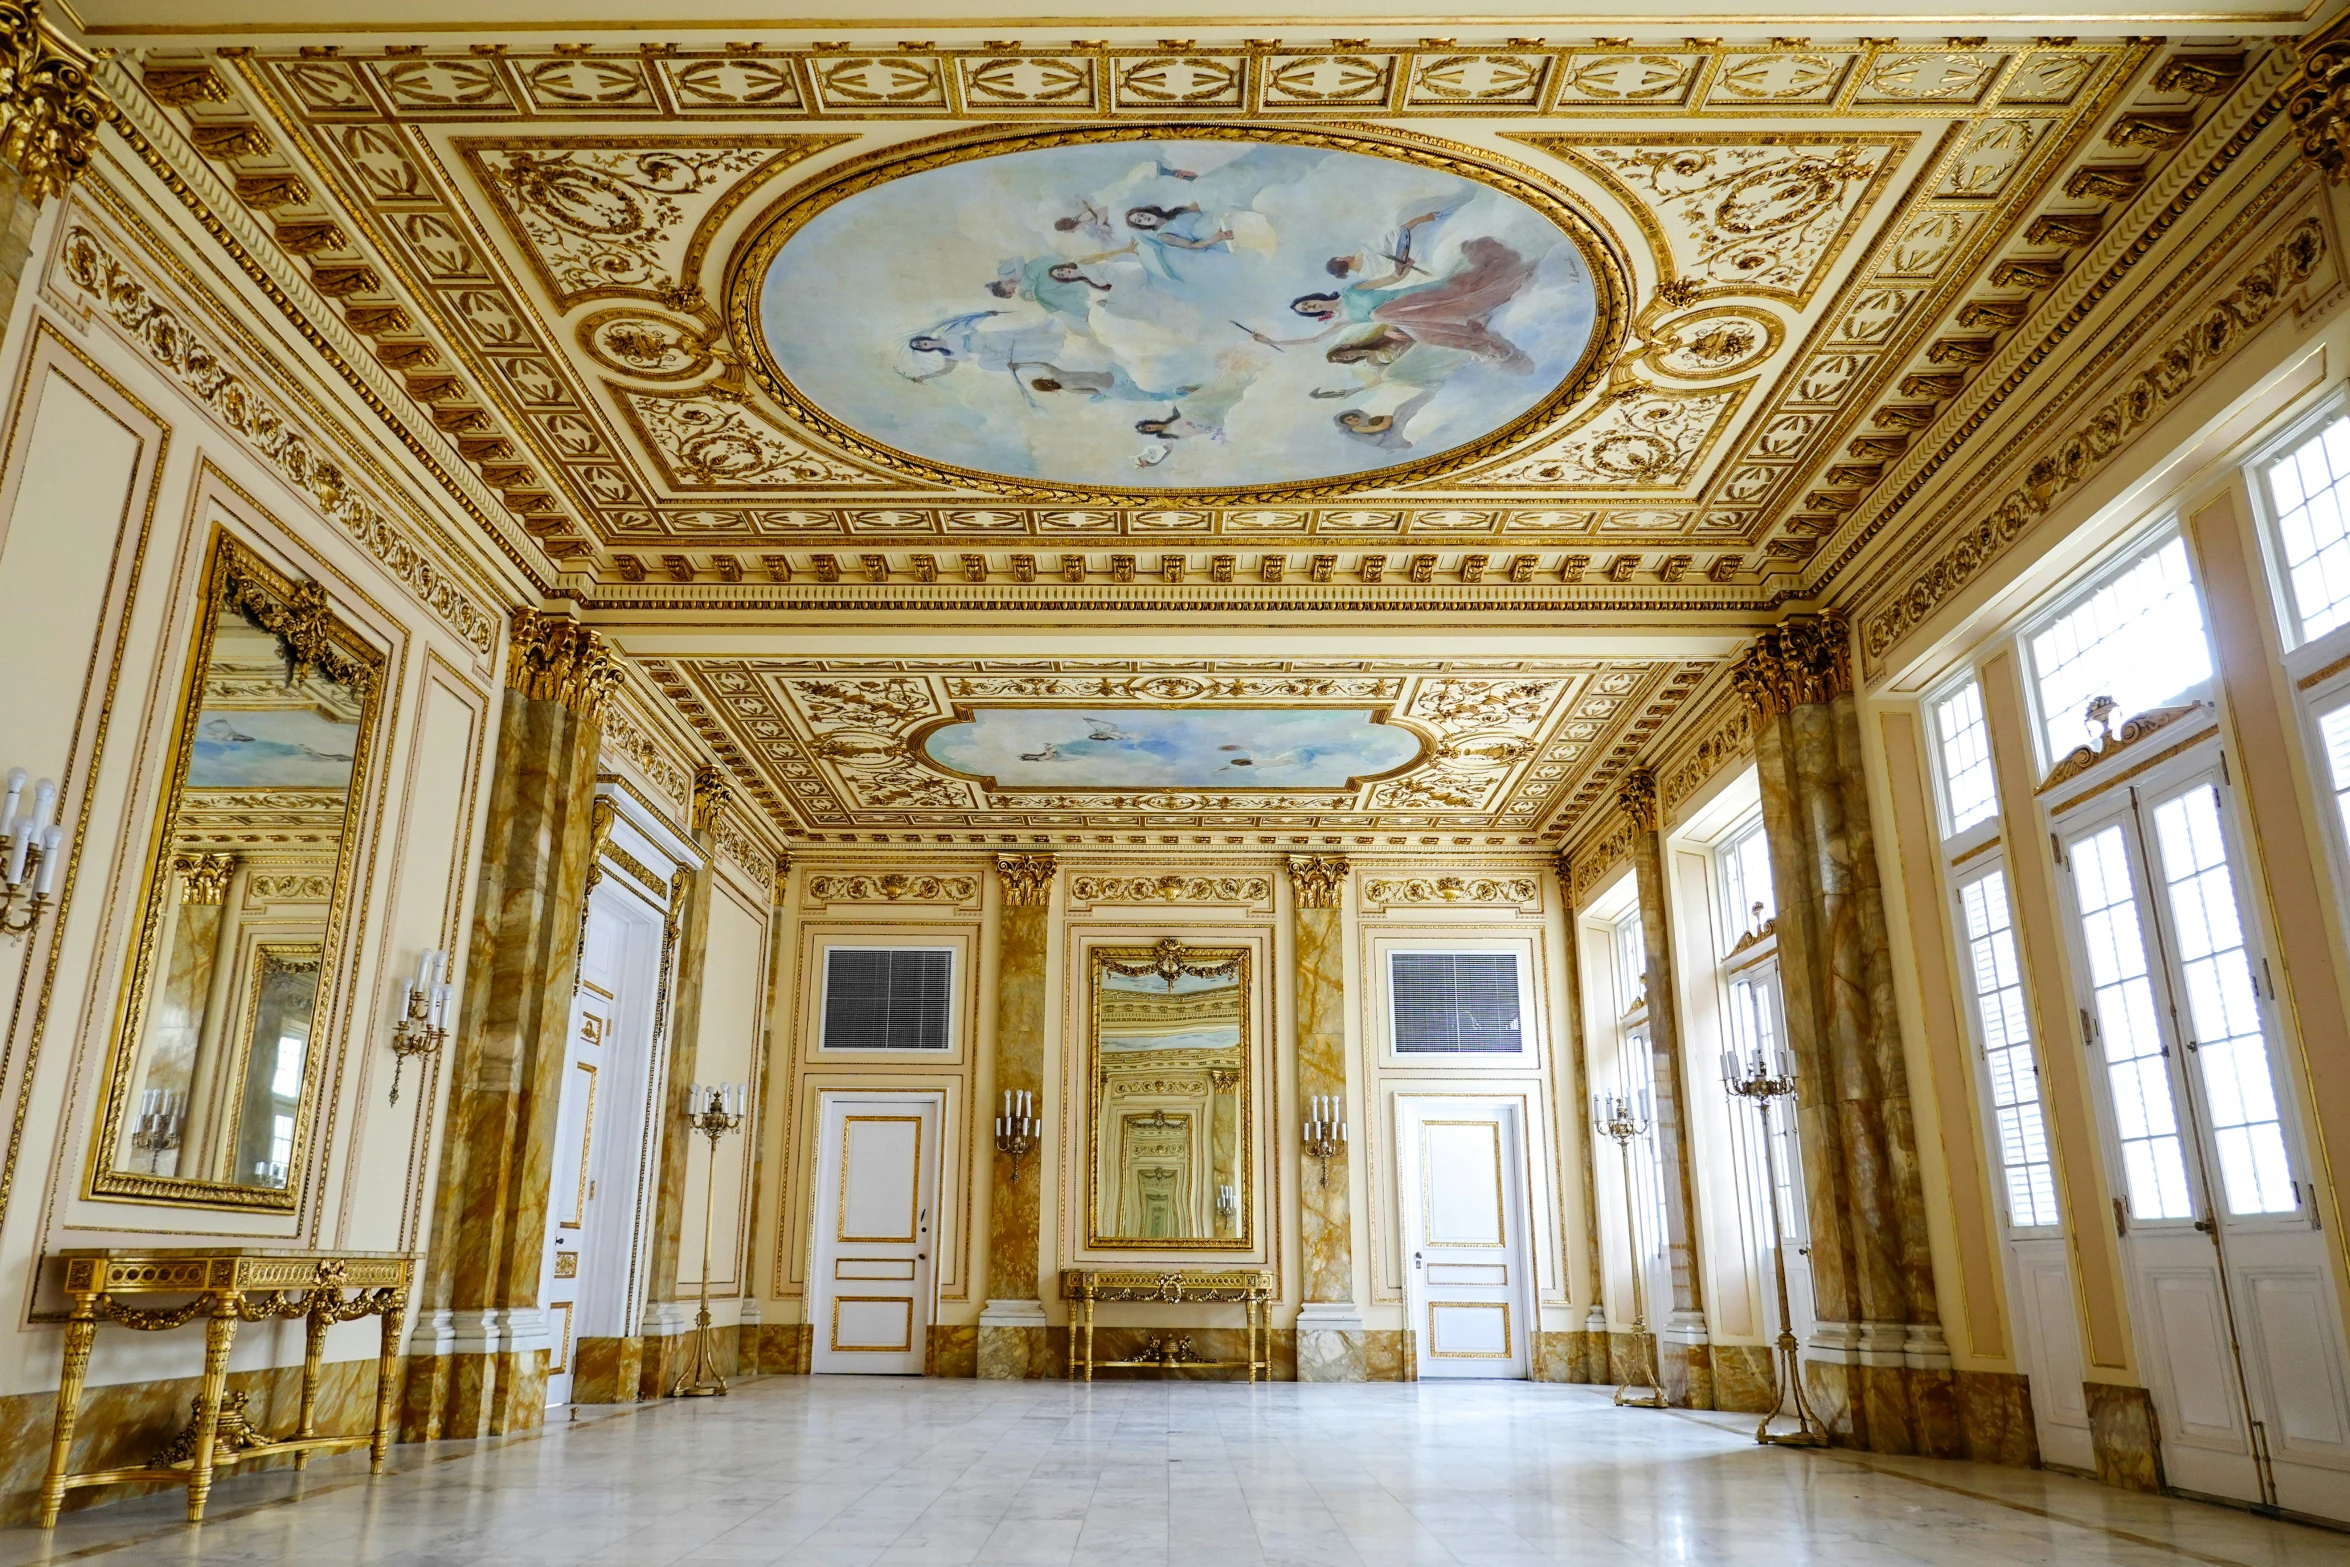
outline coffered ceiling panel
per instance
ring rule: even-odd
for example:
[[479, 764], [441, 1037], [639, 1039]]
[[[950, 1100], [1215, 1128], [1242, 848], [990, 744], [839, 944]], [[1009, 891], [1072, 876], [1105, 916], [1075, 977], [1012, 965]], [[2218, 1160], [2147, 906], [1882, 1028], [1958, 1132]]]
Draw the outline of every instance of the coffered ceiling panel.
[[[723, 586], [731, 603], [791, 603], [838, 583], [918, 595], [933, 583], [1076, 598], [1127, 584], [1310, 585], [1380, 603], [1420, 586], [1640, 592], [1642, 604], [1751, 611], [1801, 588], [1817, 551], [2004, 346], [2058, 307], [2068, 271], [2248, 69], [2246, 48], [2119, 39], [1710, 41], [1118, 37], [595, 44], [327, 44], [149, 52], [141, 81], [547, 553], [546, 569], [589, 600], [641, 607]], [[782, 666], [669, 666], [747, 750], [771, 783], [810, 826], [965, 825], [994, 806], [943, 775], [893, 797], [898, 768], [817, 749], [826, 721]], [[1072, 797], [1023, 819], [1306, 817], [1371, 830], [1539, 830], [1587, 757], [1538, 759], [1590, 671], [1559, 671], [1543, 712], [1511, 719], [1528, 755], [1459, 772], [1443, 799], [1376, 784], [1295, 808]], [[933, 717], [969, 695], [908, 670], [891, 698]], [[1411, 719], [1420, 676], [1379, 699]]]

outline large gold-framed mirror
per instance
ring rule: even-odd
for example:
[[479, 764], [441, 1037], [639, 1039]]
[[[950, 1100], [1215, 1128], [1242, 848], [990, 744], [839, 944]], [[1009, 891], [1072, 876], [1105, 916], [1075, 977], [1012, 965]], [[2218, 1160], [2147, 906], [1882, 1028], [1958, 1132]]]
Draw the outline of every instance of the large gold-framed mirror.
[[332, 614], [321, 586], [287, 577], [223, 532], [213, 537], [146, 879], [137, 938], [111, 1053], [103, 1124], [93, 1152], [92, 1196], [295, 1210], [323, 1071], [318, 1032], [333, 1011], [334, 964], [351, 887], [356, 828], [383, 673], [383, 655]]
[[1147, 947], [1092, 947], [1089, 979], [1088, 1118], [1089, 1245], [1108, 1249], [1248, 1250], [1254, 1243], [1251, 1009], [1251, 951], [1243, 946], [1191, 946], [1169, 937]]

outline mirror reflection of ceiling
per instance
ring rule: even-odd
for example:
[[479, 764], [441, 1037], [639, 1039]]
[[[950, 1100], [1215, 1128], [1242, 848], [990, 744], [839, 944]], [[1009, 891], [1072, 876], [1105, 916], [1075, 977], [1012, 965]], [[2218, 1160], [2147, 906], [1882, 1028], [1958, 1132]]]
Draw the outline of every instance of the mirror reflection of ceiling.
[[[1945, 36], [1957, 23], [1869, 17], [1815, 38], [1524, 36], [1499, 23], [1433, 39], [1393, 24], [1133, 24], [952, 21], [871, 36], [852, 22], [498, 26], [496, 5], [458, 30], [335, 31], [335, 8], [295, 8], [265, 29], [209, 36], [190, 10], [102, 4], [96, 41], [146, 50], [109, 71], [175, 158], [209, 162], [273, 269], [313, 285], [285, 308], [340, 316], [334, 336], [393, 370], [414, 408], [387, 413], [448, 469], [450, 492], [549, 584], [597, 611], [793, 608], [1115, 613], [1357, 606], [1380, 613], [1586, 609], [1634, 623], [1695, 609], [1756, 619], [1840, 580], [1874, 542], [1887, 556], [1969, 439], [2091, 347], [2099, 304], [2209, 183], [2200, 127], [2281, 82], [2291, 51], [2194, 21], [2165, 44], [2136, 13], [2101, 37]], [[950, 256], [891, 228], [968, 235]], [[1567, 372], [1589, 318], [1589, 374]]]

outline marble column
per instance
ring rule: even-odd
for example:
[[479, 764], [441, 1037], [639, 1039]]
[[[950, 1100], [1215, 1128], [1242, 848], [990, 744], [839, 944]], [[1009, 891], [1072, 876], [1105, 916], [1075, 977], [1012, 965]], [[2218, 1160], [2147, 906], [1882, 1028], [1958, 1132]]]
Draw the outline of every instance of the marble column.
[[1807, 1382], [1839, 1441], [1877, 1451], [1951, 1455], [1963, 1450], [1948, 1352], [1939, 1322], [1905, 1061], [1893, 994], [1892, 963], [1865, 778], [1845, 623], [1833, 615], [1797, 615], [1759, 639], [1733, 667], [1733, 681], [1753, 712], [1765, 829], [1777, 898], [1777, 934], [1786, 1031], [1798, 1068], [1797, 1127], [1805, 1169], [1817, 1327], [1807, 1351]]
[[450, 1083], [430, 1245], [417, 1286], [403, 1424], [405, 1439], [468, 1438], [534, 1427], [543, 1419], [549, 1340], [538, 1297], [551, 1179], [551, 1158], [566, 1055], [580, 913], [591, 853], [600, 711], [620, 673], [599, 636], [568, 617], [521, 609], [513, 617], [497, 749], [456, 1033], [448, 1047]]
[[[1299, 1381], [1364, 1381], [1368, 1370], [1366, 1338], [1354, 1292], [1350, 1198], [1351, 1158], [1344, 1147], [1326, 1163], [1300, 1160], [1300, 1265], [1303, 1300], [1296, 1327]], [[1316, 1096], [1334, 1096], [1346, 1107], [1344, 903], [1351, 870], [1348, 860], [1339, 855], [1293, 855], [1286, 862], [1292, 894], [1297, 1077], [1296, 1092], [1302, 1105]], [[1346, 1120], [1359, 1122], [1349, 1109]]]
[[1644, 976], [1653, 1085], [1652, 1136], [1657, 1149], [1665, 1219], [1666, 1258], [1670, 1272], [1670, 1301], [1657, 1303], [1658, 1366], [1666, 1401], [1678, 1407], [1713, 1408], [1713, 1377], [1696, 1230], [1697, 1205], [1688, 1136], [1688, 1090], [1681, 1046], [1682, 1031], [1655, 776], [1644, 766], [1627, 774], [1616, 801], [1630, 828], [1630, 862], [1633, 866], [1647, 969]]
[[721, 770], [705, 763], [695, 769], [690, 828], [704, 859], [701, 867], [680, 877], [681, 889], [670, 912], [673, 929], [669, 981], [670, 1005], [665, 1026], [668, 1043], [665, 1091], [658, 1109], [659, 1156], [654, 1207], [648, 1240], [647, 1285], [639, 1397], [665, 1397], [692, 1360], [691, 1324], [698, 1308], [699, 1284], [679, 1290], [680, 1245], [687, 1226], [700, 1223], [700, 1211], [687, 1211], [688, 1161], [709, 1155], [709, 1142], [685, 1129], [696, 1108], [690, 1102], [691, 1087], [698, 1078], [698, 1050], [717, 819], [731, 803], [734, 793]]
[[1610, 1380], [1609, 1342], [1603, 1283], [1602, 1241], [1597, 1198], [1596, 1135], [1591, 1122], [1592, 1093], [1583, 1002], [1583, 980], [1573, 866], [1570, 857], [1562, 851], [1555, 860], [1563, 913], [1565, 960], [1562, 971], [1566, 1027], [1569, 1107], [1561, 1122], [1581, 1128], [1575, 1142], [1584, 1222], [1585, 1268], [1591, 1294], [1583, 1324], [1577, 1331], [1568, 1359], [1571, 1382], [1602, 1383]]
[[[978, 1373], [982, 1378], [1015, 1379], [1056, 1375], [1041, 1287], [1041, 1196], [1053, 1167], [1049, 1137], [1017, 1164], [1007, 1155], [994, 1154], [989, 1213], [988, 1288], [978, 1332]], [[1002, 895], [998, 923], [994, 1098], [984, 1109], [990, 1121], [1004, 1091], [1029, 1093], [1040, 1116], [1045, 1114], [1044, 1051], [1047, 1015], [1046, 973], [1057, 862], [1052, 854], [999, 855], [994, 862]]]

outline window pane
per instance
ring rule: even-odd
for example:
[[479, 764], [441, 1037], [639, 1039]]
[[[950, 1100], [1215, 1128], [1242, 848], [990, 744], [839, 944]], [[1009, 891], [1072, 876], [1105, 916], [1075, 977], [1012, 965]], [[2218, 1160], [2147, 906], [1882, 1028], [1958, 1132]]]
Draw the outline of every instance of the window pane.
[[1979, 684], [1971, 681], [1934, 706], [1934, 721], [1947, 810], [1946, 834], [1956, 834], [1995, 815], [1998, 807]]
[[1760, 821], [1726, 842], [1718, 852], [1727, 920], [1733, 944], [1744, 935], [1757, 931], [1775, 915], [1775, 896], [1768, 847]]
[[1636, 910], [1618, 921], [1614, 927], [1614, 952], [1616, 960], [1616, 978], [1620, 1009], [1627, 1013], [1642, 1005], [1645, 999], [1644, 980], [1646, 969], [1644, 933], [1639, 914]]
[[2319, 724], [2338, 808], [2343, 814], [2346, 831], [2350, 831], [2350, 701], [2320, 716]]
[[2285, 573], [2304, 638], [2315, 638], [2350, 619], [2350, 508], [2344, 486], [2350, 479], [2350, 418], [2341, 419], [2268, 466], [2268, 475]]
[[2084, 943], [2088, 955], [2096, 1021], [2122, 1152], [2131, 1213], [2144, 1220], [2191, 1218], [2184, 1160], [2139, 913], [2132, 886], [2123, 828], [2115, 823], [2067, 845], [2076, 883]]
[[2183, 539], [2173, 538], [2128, 568], [2078, 606], [2030, 638], [2048, 755], [2061, 758], [2086, 740], [2082, 716], [2093, 698], [2112, 696], [2124, 717], [2161, 705], [2209, 678], [2211, 667], [2199, 595], [2190, 573]]
[[2173, 913], [2195, 1058], [2199, 1064], [2228, 1206], [2232, 1214], [2290, 1212], [2299, 1204], [2286, 1159], [2250, 956], [2244, 943], [2214, 788], [2204, 784], [2157, 807], [2153, 813], [2166, 893]]
[[1468, 953], [1391, 953], [1390, 973], [1394, 1047], [1398, 1053], [1518, 1053], [1521, 1049], [1520, 995], [1515, 954], [1506, 952]]
[[2054, 1199], [2052, 1168], [2003, 870], [1994, 868], [1959, 889], [1974, 986], [1997, 1142], [1995, 1153], [2005, 1174], [2010, 1224], [2017, 1227], [2053, 1226], [2061, 1221]]

